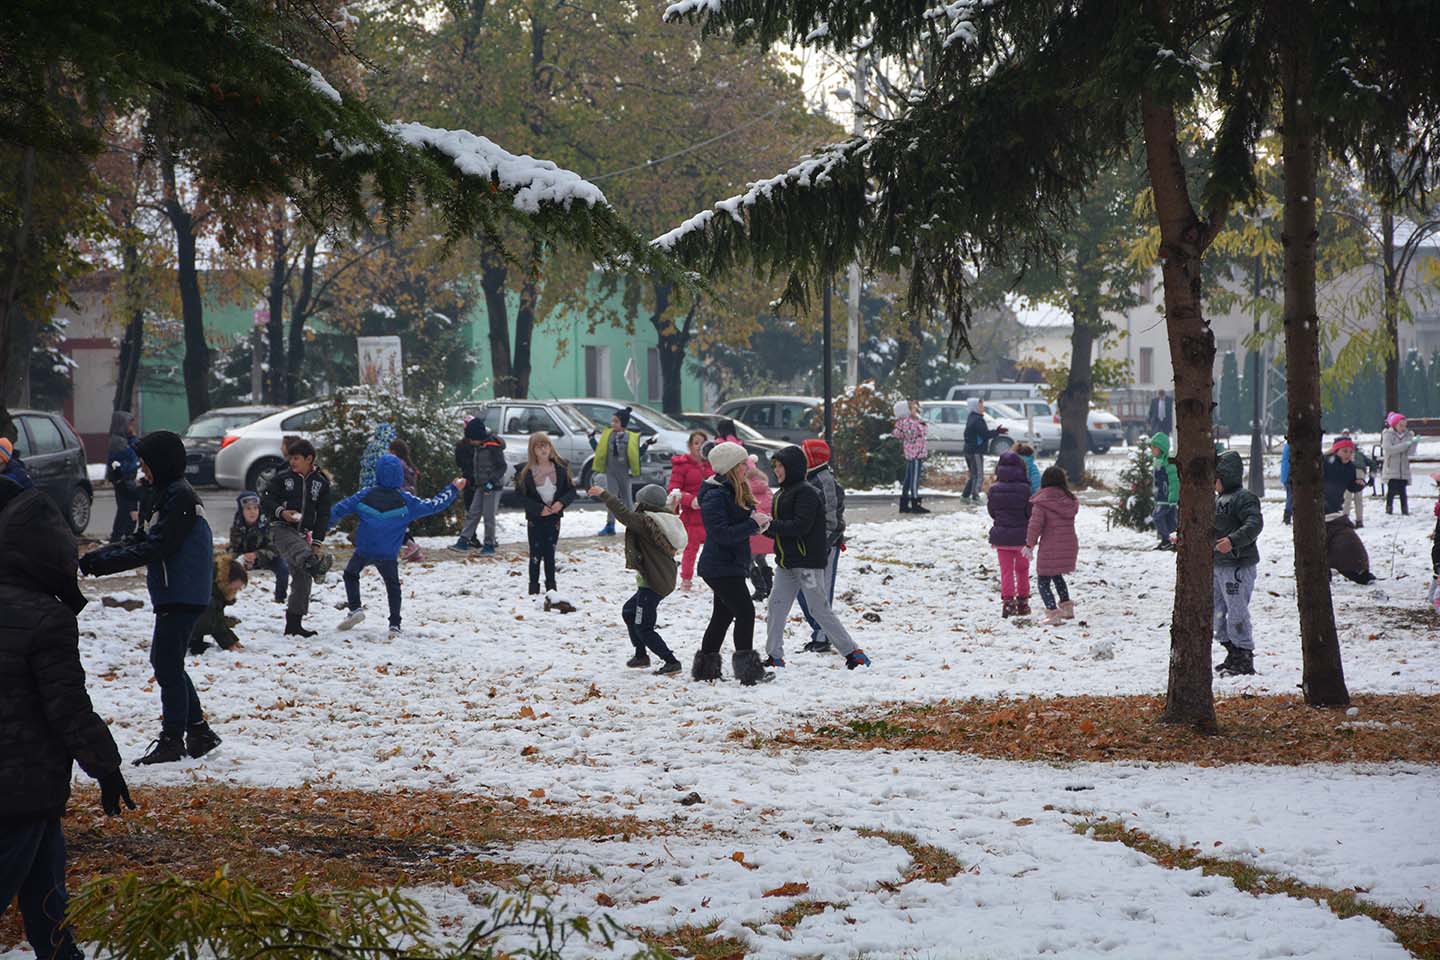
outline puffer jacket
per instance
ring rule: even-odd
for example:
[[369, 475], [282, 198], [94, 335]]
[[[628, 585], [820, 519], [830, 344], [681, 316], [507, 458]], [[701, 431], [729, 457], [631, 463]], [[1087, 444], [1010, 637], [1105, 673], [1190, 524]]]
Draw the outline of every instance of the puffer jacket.
[[501, 489], [505, 484], [506, 479], [510, 472], [504, 453], [506, 446], [504, 439], [493, 434], [477, 444], [470, 444], [467, 448], [470, 465], [470, 473], [468, 479], [472, 480], [477, 490], [491, 492]]
[[[747, 479], [752, 495], [756, 501], [756, 511], [769, 515], [772, 511], [774, 494], [763, 471], [753, 463]], [[751, 537], [750, 546], [752, 557], [770, 555], [773, 551], [774, 543], [768, 536], [758, 534]]]
[[736, 502], [734, 488], [725, 476], [712, 476], [702, 484], [700, 499], [706, 537], [698, 562], [697, 571], [702, 578], [749, 577], [752, 563], [750, 544], [752, 535], [757, 535], [759, 528], [750, 511]]
[[1344, 495], [1349, 492], [1358, 492], [1366, 489], [1366, 483], [1360, 474], [1356, 462], [1346, 463], [1335, 454], [1328, 454], [1323, 460], [1323, 484], [1324, 506], [1327, 516], [1344, 512]]
[[70, 796], [73, 763], [78, 761], [85, 773], [96, 779], [120, 769], [120, 754], [104, 721], [97, 715], [88, 696], [79, 650], [76, 615], [86, 603], [76, 584], [76, 543], [58, 509], [45, 493], [0, 480], [0, 624], [0, 784], [0, 827], [8, 820], [60, 817]]
[[1328, 517], [1325, 523], [1327, 560], [1329, 568], [1351, 578], [1362, 577], [1370, 571], [1370, 562], [1367, 551], [1351, 520], [1342, 514]]
[[1072, 573], [1076, 568], [1079, 546], [1075, 525], [1079, 504], [1077, 498], [1058, 487], [1045, 487], [1031, 499], [1031, 512], [1026, 535], [1026, 546], [1036, 550], [1036, 575], [1041, 576], [1054, 576]]
[[823, 502], [820, 491], [806, 479], [806, 462], [804, 452], [797, 446], [787, 446], [774, 455], [785, 469], [785, 479], [773, 501], [774, 516], [764, 535], [774, 540], [776, 561], [780, 567], [788, 569], [824, 569], [828, 567], [829, 556]]
[[254, 525], [246, 524], [240, 499], [252, 493], [247, 491], [237, 497], [237, 507], [230, 530], [228, 548], [231, 553], [237, 555], [252, 553], [257, 553], [257, 561], [265, 562], [274, 556], [273, 539], [270, 527], [270, 520], [262, 510]]
[[[310, 534], [314, 542], [323, 542], [326, 534], [332, 496], [330, 478], [316, 466], [305, 477], [289, 469], [276, 475], [262, 493], [262, 511], [270, 516], [272, 521], [292, 526], [301, 532]], [[293, 511], [301, 515], [298, 524], [288, 524], [280, 515], [287, 511]]]
[[1024, 462], [1020, 456], [1012, 451], [1007, 451], [1000, 456], [996, 473], [996, 482], [991, 485], [987, 495], [987, 509], [994, 522], [988, 535], [992, 546], [1023, 547], [1025, 543], [1031, 509], [1030, 498], [1030, 487]]
[[166, 430], [146, 435], [137, 445], [137, 454], [151, 469], [154, 493], [141, 520], [141, 532], [123, 543], [105, 545], [81, 558], [80, 567], [89, 575], [106, 575], [146, 565], [148, 588], [153, 606], [158, 613], [173, 609], [202, 609], [209, 605], [213, 570], [213, 537], [200, 498], [184, 478], [185, 452], [182, 439]]
[[645, 586], [663, 598], [674, 592], [676, 585], [677, 569], [675, 554], [685, 548], [689, 538], [684, 524], [677, 515], [664, 510], [654, 511], [643, 508], [629, 510], [612, 492], [604, 491], [601, 497], [606, 506], [626, 528], [625, 543], [626, 568], [635, 571], [643, 579]]
[[133, 495], [139, 468], [139, 458], [135, 451], [136, 438], [129, 434], [129, 427], [135, 416], [127, 411], [116, 410], [112, 414], [112, 418], [107, 447], [106, 479], [117, 487], [124, 486], [127, 493]]
[[896, 420], [892, 435], [901, 440], [903, 457], [908, 460], [925, 459], [928, 455], [927, 439], [928, 425], [923, 419], [913, 416], [907, 416]]
[[828, 461], [809, 469], [808, 481], [820, 491], [825, 511], [827, 544], [832, 548], [839, 545], [845, 541], [846, 524], [845, 517], [845, 491], [838, 481]]
[[703, 521], [698, 506], [692, 506], [692, 502], [698, 498], [703, 482], [713, 475], [713, 470], [707, 461], [696, 459], [687, 454], [672, 456], [670, 477], [667, 490], [680, 492], [680, 509], [679, 516], [687, 527], [696, 528], [703, 528]]
[[1217, 459], [1216, 476], [1221, 483], [1222, 491], [1216, 498], [1213, 540], [1229, 537], [1233, 548], [1227, 555], [1215, 550], [1212, 563], [1224, 567], [1240, 567], [1258, 564], [1260, 559], [1257, 540], [1263, 529], [1263, 515], [1260, 502], [1243, 484], [1244, 465], [1241, 456], [1233, 451], [1226, 451]]
[[1150, 439], [1150, 445], [1160, 450], [1160, 455], [1154, 459], [1153, 479], [1154, 483], [1154, 494], [1156, 502], [1162, 504], [1178, 504], [1180, 494], [1180, 485], [1177, 466], [1170, 454], [1170, 436], [1163, 432], [1156, 432]]
[[1401, 480], [1408, 482], [1412, 479], [1410, 459], [1419, 440], [1414, 431], [1407, 429], [1403, 434], [1388, 426], [1381, 434], [1381, 447], [1383, 462], [1381, 477], [1382, 481]]
[[345, 517], [354, 514], [360, 518], [355, 537], [355, 552], [363, 557], [394, 558], [402, 546], [408, 526], [417, 520], [445, 510], [460, 493], [454, 484], [448, 484], [433, 498], [421, 499], [403, 490], [404, 468], [399, 458], [390, 453], [378, 457], [374, 469], [376, 484], [340, 501], [330, 511], [328, 523], [332, 527]]

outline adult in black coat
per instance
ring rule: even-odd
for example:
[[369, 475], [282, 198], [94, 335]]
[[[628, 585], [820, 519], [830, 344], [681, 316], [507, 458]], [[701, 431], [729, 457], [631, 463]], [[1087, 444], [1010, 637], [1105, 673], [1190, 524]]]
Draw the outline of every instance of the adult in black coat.
[[1158, 391], [1156, 397], [1152, 399], [1149, 407], [1148, 416], [1149, 429], [1151, 433], [1159, 432], [1168, 433], [1172, 432], [1174, 424], [1174, 402], [1163, 389]]
[[107, 814], [118, 815], [122, 801], [134, 809], [123, 778], [119, 753], [104, 721], [95, 712], [87, 694], [78, 649], [77, 614], [86, 602], [76, 583], [76, 543], [53, 501], [36, 489], [25, 490], [6, 478], [0, 478], [0, 625], [0, 813], [0, 915], [17, 896], [26, 933], [39, 958], [82, 958], [64, 921], [68, 899], [65, 884], [65, 845], [60, 821], [69, 799], [73, 762], [100, 783], [102, 807]]

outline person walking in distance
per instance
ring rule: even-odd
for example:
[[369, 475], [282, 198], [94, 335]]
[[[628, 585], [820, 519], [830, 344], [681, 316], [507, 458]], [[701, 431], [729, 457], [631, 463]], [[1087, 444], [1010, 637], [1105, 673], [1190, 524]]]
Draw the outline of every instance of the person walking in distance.
[[136, 441], [135, 415], [129, 411], [117, 410], [113, 412], [107, 450], [106, 477], [113, 487], [116, 503], [116, 512], [109, 538], [110, 543], [122, 541], [134, 532], [140, 510], [140, 491], [138, 482], [139, 460], [134, 448]]
[[966, 485], [962, 493], [962, 500], [978, 504], [983, 486], [985, 452], [993, 438], [1008, 431], [1003, 425], [991, 430], [984, 417], [984, 400], [970, 397], [967, 401], [969, 412], [964, 430], [964, 453], [969, 473]]
[[1386, 419], [1386, 427], [1381, 436], [1381, 446], [1383, 462], [1382, 478], [1386, 486], [1386, 514], [1392, 514], [1394, 501], [1398, 496], [1402, 515], [1408, 515], [1408, 488], [1411, 478], [1411, 457], [1419, 442], [1418, 436], [1408, 428], [1408, 421], [1402, 413], [1390, 412]]
[[1174, 426], [1174, 400], [1167, 395], [1165, 390], [1161, 389], [1151, 401], [1148, 414], [1149, 429], [1154, 433], [1172, 433]]
[[213, 571], [213, 536], [198, 495], [184, 478], [186, 454], [181, 437], [169, 431], [158, 431], [142, 437], [136, 446], [141, 472], [153, 492], [141, 521], [142, 532], [124, 543], [103, 546], [79, 559], [81, 572], [97, 577], [146, 565], [147, 585], [155, 615], [150, 660], [160, 690], [162, 725], [160, 736], [137, 764], [165, 763], [204, 756], [220, 744], [220, 738], [210, 729], [194, 686], [184, 667], [193, 629], [211, 601]]
[[820, 491], [806, 480], [806, 456], [800, 447], [788, 446], [772, 457], [772, 468], [781, 488], [774, 500], [774, 514], [765, 534], [774, 539], [777, 567], [767, 615], [767, 667], [785, 667], [783, 640], [786, 621], [797, 596], [805, 596], [809, 613], [819, 624], [825, 635], [845, 657], [848, 670], [870, 665], [870, 659], [855, 643], [830, 606], [826, 593], [826, 573], [829, 555], [823, 502]]
[[692, 587], [696, 559], [705, 537], [703, 520], [699, 504], [699, 496], [703, 482], [714, 474], [701, 451], [708, 439], [705, 432], [696, 430], [689, 435], [686, 454], [673, 456], [668, 490], [678, 500], [679, 516], [685, 527], [687, 538], [680, 565], [680, 590], [689, 591]]
[[287, 604], [285, 634], [306, 638], [315, 636], [316, 632], [303, 626], [303, 618], [308, 612], [312, 581], [324, 577], [334, 559], [323, 548], [331, 506], [331, 490], [329, 478], [317, 465], [315, 447], [307, 440], [296, 436], [286, 448], [289, 470], [277, 474], [262, 493], [262, 509], [271, 519], [272, 541], [276, 551], [286, 563], [290, 571], [291, 581]]
[[707, 457], [716, 474], [703, 483], [700, 500], [707, 537], [698, 564], [698, 572], [713, 593], [712, 615], [691, 669], [694, 680], [721, 680], [721, 648], [733, 622], [735, 651], [731, 667], [741, 683], [748, 686], [773, 679], [773, 673], [765, 670], [753, 645], [755, 609], [747, 584], [751, 566], [750, 537], [765, 531], [771, 518], [757, 511], [747, 478], [750, 467], [746, 450], [737, 443], [726, 442], [715, 445]]
[[121, 757], [105, 721], [93, 710], [79, 653], [77, 614], [87, 604], [76, 583], [77, 543], [53, 502], [42, 491], [25, 489], [8, 477], [0, 477], [0, 626], [0, 784], [0, 901], [0, 918], [17, 899], [24, 930], [38, 960], [85, 960], [67, 923], [66, 849], [61, 820], [70, 797], [74, 763], [99, 783], [101, 808], [107, 816], [119, 815], [123, 806], [136, 809], [121, 772]]
[[900, 500], [899, 513], [927, 513], [931, 511], [921, 505], [920, 482], [923, 463], [928, 453], [927, 438], [928, 425], [919, 415], [918, 404], [905, 400], [898, 400], [894, 405], [895, 424], [892, 431], [894, 436], [901, 441], [905, 467]]

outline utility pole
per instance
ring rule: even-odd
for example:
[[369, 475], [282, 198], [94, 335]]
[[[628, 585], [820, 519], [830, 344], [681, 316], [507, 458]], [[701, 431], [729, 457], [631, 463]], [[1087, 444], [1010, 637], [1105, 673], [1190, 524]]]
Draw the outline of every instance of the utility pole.
[[[857, 259], [850, 264], [848, 274], [848, 313], [846, 383], [853, 390], [858, 384], [858, 364], [860, 344], [860, 319], [861, 273], [860, 265]], [[864, 129], [863, 109], [866, 96], [867, 74], [867, 60], [863, 51], [857, 54], [854, 72], [854, 88], [852, 98], [853, 113], [852, 132], [857, 137], [863, 135]]]
[[824, 287], [823, 298], [823, 364], [824, 438], [827, 444], [833, 446], [833, 392], [832, 309], [832, 280], [827, 277]]
[[1260, 297], [1262, 288], [1262, 264], [1260, 255], [1254, 257], [1253, 286], [1253, 333], [1252, 342], [1256, 348], [1251, 351], [1254, 358], [1251, 371], [1247, 372], [1250, 382], [1252, 397], [1252, 421], [1248, 489], [1257, 497], [1264, 497], [1264, 466], [1263, 462], [1264, 442], [1262, 437], [1264, 400], [1260, 347], [1261, 313]]

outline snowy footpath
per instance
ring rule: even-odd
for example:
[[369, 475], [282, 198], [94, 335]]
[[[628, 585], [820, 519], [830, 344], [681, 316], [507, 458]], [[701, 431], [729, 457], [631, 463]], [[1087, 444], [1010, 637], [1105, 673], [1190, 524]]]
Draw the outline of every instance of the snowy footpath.
[[[1146, 534], [1106, 529], [1101, 508], [1081, 509], [1081, 568], [1070, 580], [1080, 619], [1056, 629], [1003, 621], [984, 509], [854, 526], [841, 567], [836, 604], [875, 666], [847, 673], [840, 658], [800, 652], [808, 635], [798, 619], [788, 629], [789, 664], [770, 685], [692, 683], [687, 671], [710, 609], [708, 592], [678, 593], [660, 605], [660, 631], [686, 663], [687, 674], [663, 679], [623, 666], [631, 651], [618, 610], [633, 588], [620, 541], [561, 547], [561, 591], [578, 612], [547, 612], [524, 592], [524, 560], [509, 556], [406, 566], [404, 636], [386, 640], [383, 591], [373, 570], [362, 581], [370, 619], [350, 633], [337, 633], [339, 576], [317, 589], [308, 622], [322, 633], [311, 641], [286, 638], [264, 573], [236, 605], [244, 649], [191, 658], [191, 675], [224, 746], [205, 760], [158, 768], [125, 768], [138, 799], [148, 785], [198, 782], [384, 790], [405, 788], [545, 799], [557, 807], [654, 821], [658, 836], [520, 844], [503, 856], [538, 871], [597, 868], [595, 879], [557, 888], [560, 909], [608, 913], [622, 923], [657, 931], [720, 922], [715, 935], [740, 939], [753, 957], [976, 957], [1394, 958], [1409, 956], [1382, 925], [1363, 917], [1342, 920], [1314, 902], [1240, 892], [1226, 879], [1164, 868], [1137, 851], [1075, 832], [1081, 818], [1119, 819], [1169, 843], [1252, 860], [1259, 868], [1434, 914], [1440, 908], [1440, 767], [1432, 765], [1195, 766], [1138, 763], [1056, 764], [1000, 761], [918, 751], [781, 749], [759, 741], [798, 724], [842, 721], [887, 703], [998, 696], [1155, 693], [1165, 689], [1174, 566]], [[1403, 519], [1372, 500], [1363, 533], [1381, 583], [1364, 589], [1337, 578], [1334, 589], [1348, 684], [1362, 707], [1365, 693], [1440, 693], [1440, 637], [1424, 613], [1434, 490], [1426, 480]], [[82, 647], [94, 699], [128, 758], [139, 755], [158, 727], [158, 698], [147, 661], [151, 614], [93, 605], [82, 615]], [[1217, 696], [1293, 693], [1301, 677], [1290, 538], [1276, 501], [1268, 501], [1255, 606], [1258, 676], [1216, 681]], [[904, 832], [953, 856], [961, 869], [942, 882], [912, 876], [910, 853], [876, 832]], [[464, 890], [438, 886], [412, 892], [436, 913], [462, 922], [472, 908]], [[800, 899], [833, 905], [787, 928], [771, 918]], [[86, 583], [89, 594], [144, 598], [102, 581]]]

